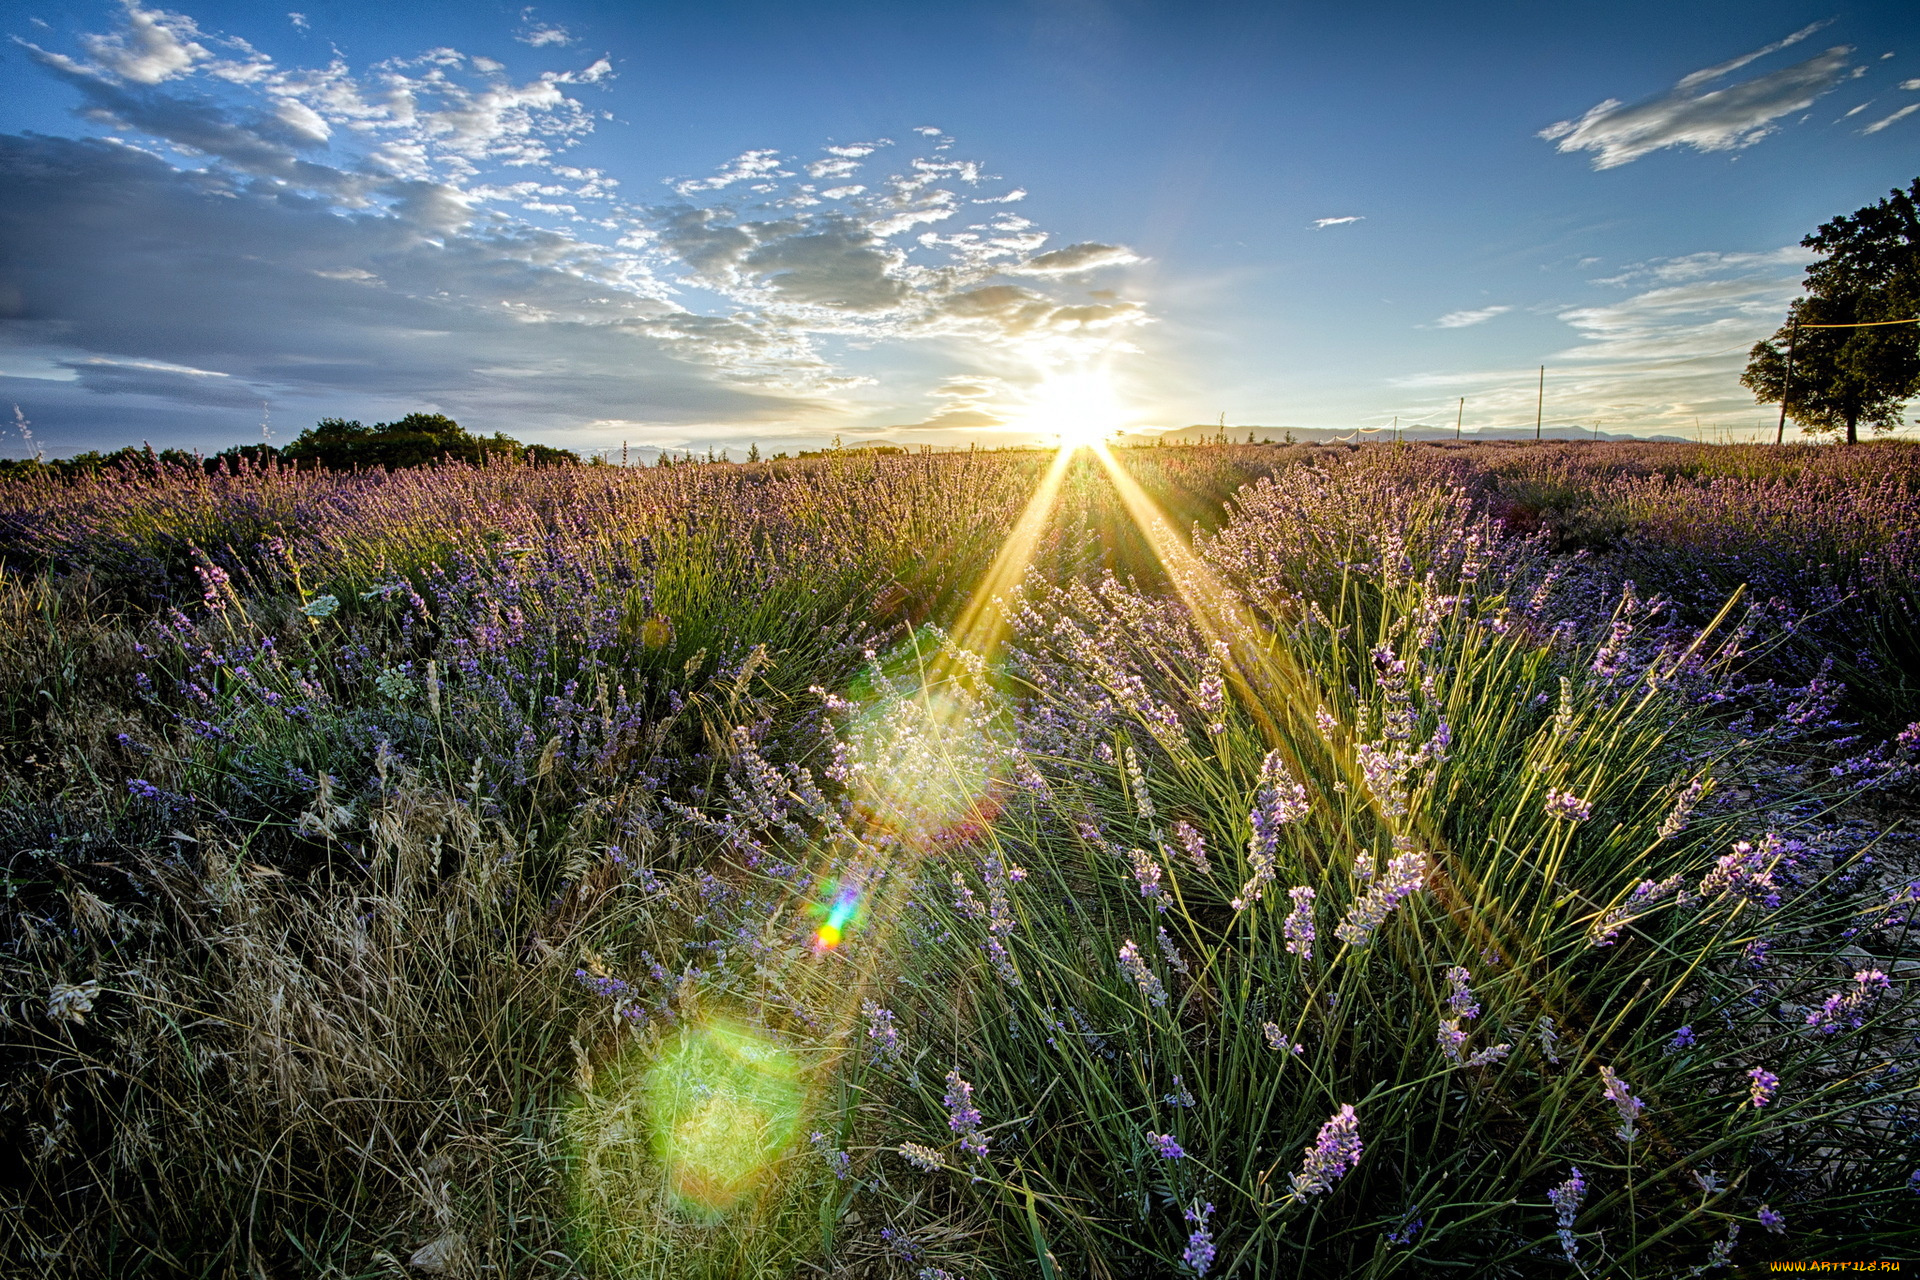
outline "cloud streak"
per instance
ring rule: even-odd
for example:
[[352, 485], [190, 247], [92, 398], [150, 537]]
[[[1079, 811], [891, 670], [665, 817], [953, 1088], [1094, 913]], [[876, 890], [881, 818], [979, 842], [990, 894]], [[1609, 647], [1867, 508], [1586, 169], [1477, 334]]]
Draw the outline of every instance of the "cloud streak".
[[1757, 60], [1805, 39], [1824, 24], [1814, 24], [1756, 51], [1682, 77], [1668, 93], [1629, 106], [1617, 99], [1605, 99], [1576, 120], [1564, 120], [1539, 131], [1538, 137], [1555, 142], [1560, 153], [1592, 152], [1594, 169], [1616, 168], [1659, 149], [1684, 146], [1706, 153], [1750, 147], [1775, 131], [1779, 118], [1801, 110], [1857, 72], [1850, 64], [1851, 46], [1837, 46], [1800, 63], [1718, 89], [1703, 87]]
[[1316, 229], [1324, 229], [1330, 227], [1352, 224], [1365, 219], [1363, 215], [1346, 215], [1317, 218], [1311, 225]]
[[1433, 322], [1434, 327], [1448, 329], [1468, 327], [1481, 324], [1512, 309], [1508, 305], [1493, 305], [1484, 308], [1454, 311], [1440, 317]]

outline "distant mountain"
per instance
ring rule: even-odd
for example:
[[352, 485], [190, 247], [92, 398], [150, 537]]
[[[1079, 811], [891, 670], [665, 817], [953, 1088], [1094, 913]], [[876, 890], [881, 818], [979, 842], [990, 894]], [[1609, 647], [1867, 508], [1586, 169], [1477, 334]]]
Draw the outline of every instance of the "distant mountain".
[[[1396, 438], [1391, 430], [1358, 431], [1353, 428], [1238, 425], [1222, 428], [1214, 424], [1198, 424], [1160, 434], [1130, 433], [1118, 438], [1121, 445], [1184, 444], [1216, 443], [1224, 433], [1226, 443], [1246, 443], [1250, 433], [1256, 442], [1282, 443], [1290, 437], [1294, 442], [1321, 444], [1335, 442], [1381, 443]], [[1531, 427], [1464, 430], [1459, 437], [1463, 442], [1535, 439]], [[1419, 426], [1402, 429], [1398, 437], [1404, 441], [1451, 441], [1456, 437], [1452, 428]], [[1567, 441], [1596, 439], [1592, 429], [1573, 426], [1545, 426], [1540, 433], [1541, 440]], [[1684, 436], [1602, 432], [1596, 437], [1602, 441], [1645, 440], [1658, 442], [1693, 443]]]

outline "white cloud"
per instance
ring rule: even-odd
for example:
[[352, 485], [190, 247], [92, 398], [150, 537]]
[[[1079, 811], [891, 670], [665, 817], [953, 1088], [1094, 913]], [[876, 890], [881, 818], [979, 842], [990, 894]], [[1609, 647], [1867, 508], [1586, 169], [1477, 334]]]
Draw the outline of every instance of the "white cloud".
[[1802, 267], [1818, 258], [1814, 251], [1796, 244], [1771, 250], [1756, 252], [1702, 252], [1629, 264], [1617, 275], [1593, 280], [1595, 284], [1620, 286], [1644, 283], [1675, 283], [1720, 275], [1770, 269]]
[[1920, 90], [1920, 78], [1906, 80], [1900, 83], [1899, 87], [1903, 90], [1913, 91]]
[[1324, 217], [1317, 219], [1312, 224], [1314, 228], [1318, 229], [1355, 223], [1364, 219], [1364, 215], [1347, 215], [1343, 216]]
[[213, 56], [194, 38], [201, 35], [192, 18], [159, 10], [147, 10], [128, 3], [125, 28], [111, 35], [83, 35], [81, 42], [100, 72], [127, 82], [152, 86], [186, 73], [195, 63]]
[[1815, 24], [1760, 50], [1684, 77], [1666, 94], [1629, 106], [1614, 98], [1601, 102], [1577, 120], [1565, 120], [1538, 132], [1562, 153], [1595, 152], [1594, 169], [1615, 168], [1661, 148], [1685, 145], [1704, 152], [1731, 150], [1753, 145], [1774, 131], [1776, 119], [1806, 108], [1853, 73], [1849, 62], [1850, 46], [1838, 46], [1798, 64], [1716, 90], [1701, 92], [1703, 86], [1749, 63], [1805, 38], [1823, 24]]
[[1037, 255], [1013, 268], [1019, 274], [1045, 276], [1064, 275], [1141, 262], [1140, 257], [1124, 247], [1093, 242], [1083, 242]]
[[295, 29], [304, 32], [310, 29], [310, 21], [304, 13], [289, 11], [286, 16]]
[[687, 196], [703, 191], [720, 190], [736, 183], [770, 177], [792, 176], [780, 170], [779, 152], [774, 149], [757, 149], [745, 152], [720, 167], [712, 177], [701, 179], [685, 179], [673, 183], [673, 189], [680, 195]]
[[567, 46], [574, 42], [573, 37], [566, 27], [555, 24], [537, 24], [513, 37], [519, 42], [536, 48], [548, 46]]
[[1480, 324], [1513, 309], [1506, 305], [1494, 305], [1483, 308], [1455, 311], [1442, 316], [1433, 322], [1436, 328], [1462, 328]]
[[1896, 111], [1885, 117], [1870, 124], [1861, 131], [1864, 136], [1876, 133], [1886, 128], [1900, 120], [1920, 110], [1920, 104], [1911, 104]]
[[971, 203], [982, 205], [1012, 203], [1025, 199], [1029, 194], [1025, 189], [1016, 188], [1002, 196], [986, 198], [972, 198]]

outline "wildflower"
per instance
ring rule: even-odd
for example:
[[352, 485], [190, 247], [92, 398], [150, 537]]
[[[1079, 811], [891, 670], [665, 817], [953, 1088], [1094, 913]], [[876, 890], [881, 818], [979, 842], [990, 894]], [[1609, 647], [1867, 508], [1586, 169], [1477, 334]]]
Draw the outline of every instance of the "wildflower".
[[1705, 790], [1704, 779], [1696, 778], [1677, 797], [1671, 810], [1658, 829], [1657, 834], [1661, 840], [1671, 839], [1683, 832], [1688, 825], [1691, 812]]
[[50, 1019], [69, 1021], [78, 1024], [83, 1023], [100, 993], [100, 983], [92, 978], [77, 984], [55, 983], [50, 990], [47, 1005], [47, 1012]]
[[1571, 1178], [1548, 1191], [1548, 1199], [1556, 1214], [1557, 1234], [1567, 1259], [1572, 1262], [1578, 1253], [1578, 1245], [1572, 1229], [1587, 1191], [1587, 1183], [1578, 1167], [1570, 1168]]
[[1549, 788], [1545, 800], [1544, 811], [1548, 817], [1576, 823], [1587, 821], [1591, 815], [1591, 801], [1578, 797], [1573, 792]]
[[1186, 1153], [1172, 1134], [1157, 1134], [1149, 1132], [1147, 1136], [1149, 1142], [1160, 1157], [1167, 1159], [1177, 1159], [1184, 1158]]
[[1554, 722], [1553, 736], [1557, 740], [1565, 740], [1572, 736], [1574, 722], [1576, 715], [1572, 685], [1569, 678], [1562, 676], [1559, 681], [1559, 697]]
[[1204, 837], [1200, 832], [1184, 821], [1176, 821], [1173, 830], [1189, 860], [1201, 874], [1210, 874], [1210, 864], [1206, 854]]
[[1170, 1107], [1191, 1108], [1196, 1105], [1196, 1101], [1192, 1093], [1184, 1085], [1181, 1076], [1176, 1074], [1173, 1078], [1174, 1092], [1163, 1096], [1162, 1101]]
[[1216, 1251], [1208, 1225], [1208, 1220], [1215, 1207], [1211, 1202], [1186, 1209], [1183, 1214], [1185, 1221], [1194, 1227], [1182, 1256], [1183, 1261], [1192, 1268], [1196, 1276], [1204, 1276], [1215, 1259]]
[[1683, 876], [1677, 874], [1663, 881], [1643, 880], [1632, 890], [1625, 901], [1601, 912], [1589, 927], [1587, 937], [1588, 945], [1595, 947], [1611, 946], [1624, 927], [1634, 922], [1654, 905], [1682, 889]]
[[1757, 847], [1746, 841], [1737, 842], [1730, 853], [1720, 858], [1699, 883], [1698, 892], [1703, 899], [1728, 894], [1760, 902], [1770, 910], [1780, 906], [1780, 894], [1773, 881], [1773, 867], [1779, 857], [1777, 841], [1770, 837]]
[[821, 1155], [838, 1180], [846, 1180], [849, 1175], [851, 1155], [845, 1151], [835, 1149], [827, 1135], [820, 1131], [815, 1131], [809, 1135], [809, 1142]]
[[1756, 1066], [1747, 1072], [1750, 1083], [1750, 1103], [1756, 1109], [1766, 1107], [1772, 1100], [1779, 1084], [1779, 1079], [1777, 1075]]
[[1402, 1246], [1410, 1244], [1424, 1227], [1424, 1220], [1420, 1215], [1419, 1206], [1414, 1205], [1407, 1210], [1398, 1228], [1384, 1238], [1389, 1245]]
[[1907, 1184], [1909, 1189], [1917, 1195], [1920, 1195], [1920, 1169], [1916, 1169], [1910, 1176]]
[[1890, 991], [1891, 985], [1885, 973], [1877, 969], [1856, 971], [1853, 988], [1845, 988], [1830, 995], [1821, 1007], [1808, 1013], [1805, 1020], [1818, 1034], [1831, 1035], [1847, 1028], [1856, 1029], [1863, 1025], [1869, 1008], [1879, 997]]
[[1157, 940], [1159, 947], [1169, 966], [1177, 972], [1187, 975], [1190, 971], [1182, 953], [1164, 927], [1157, 929]]
[[1143, 824], [1149, 828], [1155, 827], [1157, 815], [1150, 797], [1145, 777], [1133, 747], [1127, 746], [1122, 750], [1129, 783], [1129, 789], [1135, 802], [1136, 810]]
[[1270, 1021], [1262, 1023], [1262, 1030], [1269, 1047], [1275, 1051], [1290, 1052], [1297, 1055], [1303, 1053], [1303, 1045], [1289, 1041], [1276, 1023]]
[[912, 1142], [902, 1142], [896, 1149], [907, 1161], [923, 1171], [931, 1172], [939, 1170], [944, 1164], [943, 1157], [938, 1151], [923, 1145]]
[[1783, 1214], [1773, 1210], [1767, 1204], [1763, 1204], [1759, 1207], [1757, 1216], [1761, 1225], [1771, 1232], [1778, 1234], [1785, 1234], [1785, 1219]]
[[1158, 977], [1149, 970], [1135, 943], [1128, 938], [1120, 949], [1118, 959], [1120, 967], [1155, 1008], [1163, 1009], [1167, 1006], [1168, 996]]
[[1466, 1032], [1460, 1029], [1460, 1018], [1442, 1019], [1437, 1036], [1443, 1055], [1452, 1061], [1459, 1062], [1462, 1057], [1462, 1049], [1468, 1037]]
[[1142, 898], [1153, 902], [1158, 912], [1165, 912], [1171, 904], [1171, 899], [1161, 884], [1163, 869], [1155, 857], [1142, 848], [1135, 847], [1129, 851], [1133, 874]]
[[1357, 1165], [1363, 1151], [1354, 1106], [1344, 1103], [1322, 1126], [1312, 1146], [1306, 1148], [1301, 1172], [1290, 1177], [1294, 1193], [1298, 1197], [1325, 1193], [1346, 1173]]
[[894, 1013], [871, 1000], [862, 1000], [862, 1011], [867, 1020], [867, 1035], [873, 1046], [872, 1061], [898, 1066], [902, 1058], [903, 1048], [900, 1031], [897, 1026]]
[[1739, 1222], [1729, 1222], [1726, 1236], [1712, 1245], [1706, 1262], [1696, 1269], [1695, 1274], [1709, 1270], [1727, 1267], [1730, 1263], [1732, 1251], [1737, 1241], [1741, 1228]]
[[947, 1088], [943, 1101], [949, 1113], [949, 1128], [959, 1136], [961, 1148], [974, 1157], [984, 1156], [988, 1148], [988, 1139], [978, 1131], [982, 1116], [972, 1104], [973, 1086], [961, 1078], [956, 1070], [948, 1072], [945, 1078]]
[[1639, 1135], [1634, 1123], [1644, 1106], [1644, 1101], [1632, 1096], [1626, 1083], [1608, 1066], [1602, 1065], [1600, 1071], [1605, 1096], [1615, 1107], [1623, 1122], [1617, 1132], [1624, 1142], [1633, 1142]]
[[1666, 1047], [1666, 1051], [1670, 1053], [1694, 1047], [1697, 1042], [1694, 1032], [1690, 1026], [1682, 1026], [1674, 1034]]
[[1391, 859], [1382, 880], [1370, 888], [1350, 909], [1343, 923], [1336, 928], [1336, 936], [1356, 950], [1367, 947], [1374, 933], [1397, 906], [1414, 892], [1423, 887], [1426, 870], [1424, 856], [1416, 850], [1396, 855]]
[[137, 778], [131, 780], [127, 783], [129, 794], [136, 798], [151, 801], [157, 801], [161, 799], [163, 794], [161, 789], [145, 779]]
[[887, 1246], [889, 1252], [904, 1261], [910, 1263], [917, 1261], [920, 1255], [920, 1250], [909, 1232], [885, 1226], [879, 1233], [880, 1238]]
[[1470, 1019], [1477, 1017], [1480, 1012], [1480, 1005], [1473, 995], [1469, 986], [1470, 974], [1464, 966], [1453, 966], [1446, 971], [1446, 978], [1450, 986], [1449, 1009], [1457, 1018]]
[[1314, 888], [1296, 885], [1288, 890], [1293, 905], [1283, 924], [1286, 952], [1298, 955], [1303, 963], [1311, 961], [1316, 932], [1312, 905], [1316, 896]]
[[1543, 1016], [1538, 1021], [1537, 1035], [1540, 1041], [1542, 1053], [1549, 1063], [1556, 1065], [1561, 1061], [1558, 1053], [1560, 1039], [1551, 1016]]

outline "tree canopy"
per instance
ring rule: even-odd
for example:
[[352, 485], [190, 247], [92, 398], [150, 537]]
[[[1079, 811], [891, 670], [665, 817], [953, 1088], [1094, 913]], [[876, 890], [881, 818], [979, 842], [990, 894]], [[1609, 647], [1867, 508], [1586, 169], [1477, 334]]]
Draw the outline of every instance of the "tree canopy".
[[495, 457], [545, 464], [580, 461], [573, 452], [536, 444], [528, 446], [500, 432], [489, 438], [472, 434], [443, 414], [413, 413], [391, 423], [377, 423], [370, 427], [353, 420], [328, 417], [306, 431], [282, 452], [280, 457], [293, 462], [313, 462], [331, 469], [379, 466], [395, 468], [429, 464], [446, 458], [478, 464]]
[[1791, 303], [1787, 321], [1771, 338], [1754, 346], [1741, 381], [1763, 402], [1785, 402], [1786, 414], [1811, 435], [1843, 430], [1849, 443], [1856, 442], [1860, 423], [1882, 433], [1900, 426], [1907, 401], [1920, 394], [1920, 324], [1892, 323], [1920, 317], [1920, 177], [1905, 191], [1894, 189], [1887, 198], [1824, 223], [1800, 243], [1823, 255], [1805, 270], [1805, 295]]

